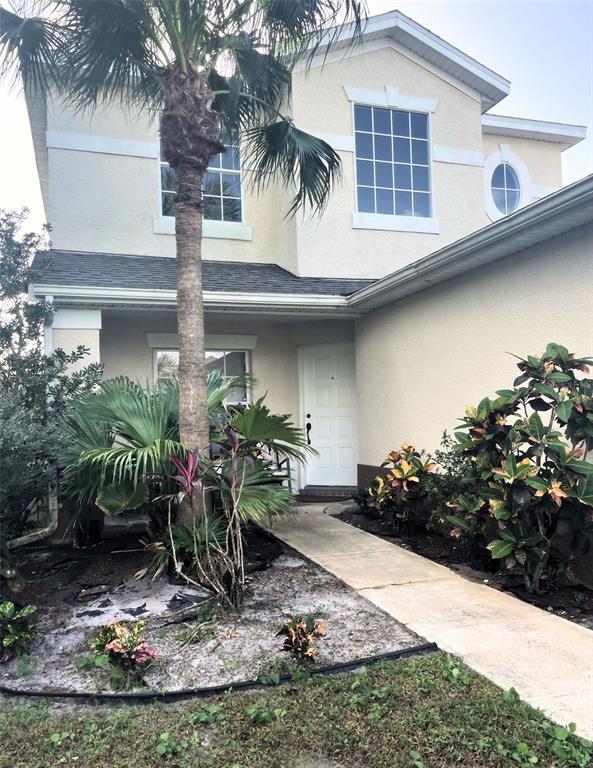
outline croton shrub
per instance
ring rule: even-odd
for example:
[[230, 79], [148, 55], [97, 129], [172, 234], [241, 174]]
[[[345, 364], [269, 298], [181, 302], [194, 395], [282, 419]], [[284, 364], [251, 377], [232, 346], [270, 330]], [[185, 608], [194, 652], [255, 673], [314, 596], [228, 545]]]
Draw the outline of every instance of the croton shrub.
[[418, 502], [426, 496], [425, 483], [426, 477], [434, 471], [436, 465], [406, 442], [398, 450], [390, 452], [381, 466], [387, 470], [384, 474], [378, 475], [368, 488], [367, 507], [376, 511], [381, 515], [390, 515], [395, 529], [399, 532], [411, 532], [415, 525], [415, 515]]
[[573, 560], [589, 553], [593, 539], [593, 465], [584, 458], [593, 446], [593, 380], [585, 376], [593, 359], [576, 357], [563, 346], [551, 342], [540, 357], [518, 358], [519, 375], [512, 388], [498, 391], [494, 400], [486, 397], [475, 407], [467, 408], [462, 428], [457, 432], [455, 450], [470, 462], [471, 488], [456, 499], [449, 519], [455, 536], [483, 537], [492, 556], [508, 568], [521, 569], [528, 592], [538, 591], [557, 582], [561, 576], [570, 578]]
[[10, 601], [0, 602], [0, 663], [9, 661], [15, 656], [19, 656], [28, 652], [27, 648], [30, 640], [34, 638], [36, 634], [31, 618], [37, 610], [37, 605], [26, 605], [20, 608]]
[[156, 658], [156, 652], [147, 645], [144, 635], [144, 622], [141, 620], [131, 624], [127, 622], [110, 619], [93, 638], [91, 642], [92, 657], [81, 657], [78, 664], [82, 669], [86, 666], [109, 667], [109, 680], [113, 688], [117, 689], [126, 688], [143, 683], [142, 673], [151, 665]]

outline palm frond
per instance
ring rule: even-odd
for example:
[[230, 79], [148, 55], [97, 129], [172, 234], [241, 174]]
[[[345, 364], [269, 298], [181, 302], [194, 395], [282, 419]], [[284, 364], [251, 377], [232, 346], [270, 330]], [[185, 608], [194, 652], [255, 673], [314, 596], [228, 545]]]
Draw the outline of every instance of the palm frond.
[[307, 455], [315, 452], [308, 444], [303, 431], [294, 425], [288, 416], [272, 414], [269, 409], [263, 402], [263, 396], [243, 411], [236, 411], [229, 420], [229, 425], [238, 435], [241, 442], [241, 447], [244, 452], [259, 446], [263, 446], [282, 455], [291, 457], [299, 461], [304, 461]]
[[270, 41], [273, 54], [283, 58], [292, 66], [300, 59], [310, 61], [323, 44], [326, 54], [337, 41], [343, 39], [354, 41], [359, 40], [366, 15], [366, 2], [359, 0], [266, 0], [260, 3], [260, 14], [256, 23], [260, 25], [265, 35]]
[[288, 215], [293, 215], [307, 204], [315, 211], [323, 210], [333, 186], [339, 181], [341, 169], [340, 157], [328, 143], [297, 128], [289, 118], [282, 118], [276, 122], [255, 127], [245, 133], [245, 163], [248, 182], [258, 190], [266, 187], [270, 182], [273, 175], [277, 175], [289, 189], [295, 189], [295, 194]]
[[0, 7], [0, 77], [9, 77], [16, 83], [21, 77], [25, 89], [35, 92], [46, 92], [51, 85], [61, 84], [61, 69], [62, 50], [68, 35], [68, 25], [64, 23], [64, 13], [56, 13], [57, 7], [53, 4], [49, 4], [54, 12], [54, 17], [33, 16], [29, 17], [21, 16], [5, 8]]
[[81, 107], [96, 105], [100, 101], [116, 100], [125, 103], [138, 103], [156, 110], [162, 97], [162, 72], [167, 63], [165, 42], [161, 38], [149, 3], [139, 0], [67, 0], [69, 29], [64, 54], [68, 77], [66, 88], [69, 102]]

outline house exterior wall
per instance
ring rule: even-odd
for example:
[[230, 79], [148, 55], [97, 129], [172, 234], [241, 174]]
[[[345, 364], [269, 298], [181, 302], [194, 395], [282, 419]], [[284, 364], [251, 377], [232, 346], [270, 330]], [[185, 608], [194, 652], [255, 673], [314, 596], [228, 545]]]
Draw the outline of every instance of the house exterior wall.
[[[212, 319], [206, 317], [206, 335], [218, 335], [257, 336], [255, 347], [249, 353], [250, 372], [255, 380], [253, 397], [266, 396], [266, 402], [273, 412], [292, 414], [296, 422], [300, 424], [299, 394], [298, 348], [306, 345], [354, 341], [354, 321], [329, 320], [305, 322], [279, 322], [274, 320]], [[104, 366], [104, 378], [110, 378], [120, 375], [126, 375], [144, 385], [154, 383], [154, 352], [147, 342], [146, 333], [163, 333], [172, 334], [176, 333], [175, 313], [129, 311], [125, 312], [103, 311], [101, 341], [101, 361]]]
[[437, 448], [444, 429], [452, 432], [467, 405], [510, 385], [517, 375], [516, 362], [508, 353], [524, 356], [543, 352], [548, 341], [561, 343], [582, 357], [593, 354], [593, 225], [587, 225], [464, 275], [371, 312], [356, 323], [357, 392], [359, 433], [359, 462], [363, 465], [379, 465], [390, 450], [407, 441], [427, 450]]
[[[244, 225], [213, 226], [206, 221], [202, 255], [207, 259], [276, 263], [299, 275], [379, 278], [489, 223], [485, 210], [483, 158], [496, 147], [500, 137], [482, 135], [480, 95], [391, 41], [379, 40], [327, 60], [323, 68], [294, 72], [291, 110], [297, 125], [322, 136], [337, 148], [343, 163], [343, 176], [322, 217], [285, 219], [291, 193], [275, 184], [257, 197], [244, 182], [243, 199]], [[29, 101], [30, 116], [48, 221], [53, 225], [52, 242], [59, 249], [175, 257], [174, 220], [161, 218], [157, 125], [154, 119], [114, 106], [76, 115], [55, 99]], [[344, 86], [378, 92], [395, 91], [407, 98], [435, 101], [431, 115], [432, 189], [436, 233], [354, 228], [355, 196], [352, 108]], [[523, 158], [537, 187], [560, 186], [560, 144], [501, 138]]]
[[492, 134], [483, 134], [483, 150], [486, 158], [492, 152], [498, 150], [501, 145], [509, 147], [512, 153], [520, 157], [527, 166], [529, 170], [532, 185], [536, 188], [533, 195], [534, 200], [544, 195], [538, 193], [537, 187], [544, 187], [550, 191], [560, 188], [562, 184], [561, 159], [560, 145], [554, 143]]
[[52, 334], [53, 349], [62, 349], [68, 353], [72, 352], [80, 345], [85, 346], [88, 350], [89, 354], [69, 368], [71, 372], [77, 371], [92, 363], [101, 363], [100, 333], [100, 329], [82, 329], [71, 328], [67, 329], [53, 329]]

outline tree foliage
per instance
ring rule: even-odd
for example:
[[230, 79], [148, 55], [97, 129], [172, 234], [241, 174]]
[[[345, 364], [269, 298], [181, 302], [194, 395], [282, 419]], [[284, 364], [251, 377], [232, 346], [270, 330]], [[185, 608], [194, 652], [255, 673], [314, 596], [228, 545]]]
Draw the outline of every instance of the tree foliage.
[[46, 356], [43, 347], [43, 327], [53, 308], [44, 302], [30, 299], [26, 290], [35, 277], [31, 265], [35, 253], [48, 247], [47, 230], [40, 234], [25, 231], [27, 211], [13, 212], [0, 210], [0, 390], [0, 535], [5, 539], [20, 535], [28, 525], [30, 504], [48, 493], [48, 462], [56, 457], [61, 440], [58, 419], [74, 399], [94, 388], [101, 377], [101, 365], [93, 364], [72, 373], [71, 366], [83, 360], [89, 351], [81, 346], [69, 354], [59, 349]]

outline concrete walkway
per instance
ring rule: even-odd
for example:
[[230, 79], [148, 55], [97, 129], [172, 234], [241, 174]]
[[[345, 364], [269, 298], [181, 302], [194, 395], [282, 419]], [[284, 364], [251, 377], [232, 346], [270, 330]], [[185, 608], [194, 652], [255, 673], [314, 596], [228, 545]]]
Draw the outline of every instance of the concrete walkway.
[[469, 581], [449, 569], [333, 518], [323, 512], [324, 505], [303, 505], [297, 518], [275, 522], [272, 532], [283, 541], [342, 580], [414, 632], [435, 643], [443, 650], [459, 656], [472, 668], [487, 677], [503, 689], [514, 687], [522, 698], [560, 724], [575, 722], [581, 735], [593, 739], [593, 632], [484, 585]]

